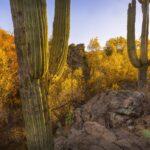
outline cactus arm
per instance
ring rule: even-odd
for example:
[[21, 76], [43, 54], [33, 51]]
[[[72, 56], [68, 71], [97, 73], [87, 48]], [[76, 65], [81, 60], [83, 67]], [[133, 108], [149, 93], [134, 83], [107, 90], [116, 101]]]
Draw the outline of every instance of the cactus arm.
[[55, 14], [53, 26], [53, 30], [52, 45], [50, 51], [49, 68], [50, 73], [52, 76], [55, 75], [60, 75], [63, 71], [65, 63], [66, 63], [68, 51], [68, 44], [70, 28], [70, 0], [55, 0]]
[[146, 1], [142, 3], [142, 8], [143, 18], [142, 27], [141, 42], [141, 50], [140, 59], [143, 65], [147, 65], [148, 63], [148, 42], [149, 26], [149, 3], [150, 2]]
[[140, 61], [137, 55], [136, 49], [135, 38], [135, 24], [136, 8], [136, 0], [132, 0], [132, 3], [129, 4], [128, 9], [128, 17], [127, 32], [127, 40], [128, 52], [129, 58], [131, 62], [134, 67], [139, 68], [141, 66]]

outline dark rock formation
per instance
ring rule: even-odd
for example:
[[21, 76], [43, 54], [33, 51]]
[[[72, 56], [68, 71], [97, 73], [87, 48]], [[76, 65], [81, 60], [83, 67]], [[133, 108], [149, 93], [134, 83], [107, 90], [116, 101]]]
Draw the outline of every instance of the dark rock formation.
[[[88, 103], [79, 108], [75, 110], [75, 120], [70, 130], [67, 134], [67, 136], [61, 136], [55, 139], [55, 150], [148, 150], [150, 146], [150, 140], [143, 137], [139, 136], [133, 131], [138, 123], [136, 123], [139, 118], [142, 118], [143, 110], [144, 94], [139, 92], [123, 91], [108, 91], [108, 92], [100, 94], [91, 99]], [[149, 117], [146, 117], [147, 125], [149, 122]]]

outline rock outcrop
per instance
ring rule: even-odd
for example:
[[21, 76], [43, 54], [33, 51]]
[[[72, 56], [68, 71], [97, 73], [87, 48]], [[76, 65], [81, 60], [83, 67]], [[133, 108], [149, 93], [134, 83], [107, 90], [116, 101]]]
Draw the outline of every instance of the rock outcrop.
[[67, 135], [63, 136], [63, 134], [55, 139], [55, 150], [148, 150], [150, 147], [150, 139], [142, 137], [135, 133], [138, 120], [144, 117], [147, 122], [147, 127], [149, 123], [149, 115], [143, 116], [144, 112], [143, 104], [145, 100], [144, 94], [139, 92], [123, 91], [109, 91], [104, 93], [99, 94], [94, 97], [86, 104], [81, 107], [76, 109], [74, 115], [74, 122], [72, 126]]

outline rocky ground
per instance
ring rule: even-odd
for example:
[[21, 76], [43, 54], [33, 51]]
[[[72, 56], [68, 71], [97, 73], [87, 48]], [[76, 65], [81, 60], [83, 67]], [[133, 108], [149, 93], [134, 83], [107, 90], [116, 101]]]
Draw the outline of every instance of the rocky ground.
[[76, 109], [74, 115], [74, 122], [71, 128], [66, 131], [65, 129], [59, 130], [56, 138], [55, 139], [55, 150], [150, 150], [150, 109], [148, 101], [145, 97], [143, 93], [139, 92], [125, 91], [110, 91], [100, 94], [99, 94], [94, 97], [86, 104], [81, 107]]

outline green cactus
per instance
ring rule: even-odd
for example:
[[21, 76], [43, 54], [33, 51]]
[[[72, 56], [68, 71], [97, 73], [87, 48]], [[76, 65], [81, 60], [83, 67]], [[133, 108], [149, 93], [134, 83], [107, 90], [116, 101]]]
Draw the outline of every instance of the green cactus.
[[50, 73], [52, 76], [57, 75], [61, 75], [63, 71], [65, 63], [66, 63], [68, 51], [68, 43], [70, 27], [70, 0], [55, 0], [55, 16], [53, 26], [53, 31], [52, 44], [50, 50], [50, 58], [49, 69]]
[[22, 106], [25, 124], [26, 135], [27, 139], [27, 145], [29, 150], [49, 150], [53, 149], [52, 139], [51, 135], [50, 118], [48, 104], [48, 69], [50, 70], [50, 74], [54, 75], [62, 71], [63, 66], [65, 63], [67, 55], [67, 49], [69, 36], [70, 18], [70, 0], [56, 0], [55, 7], [55, 13], [54, 28], [52, 44], [52, 48], [48, 51], [48, 34], [47, 19], [46, 0], [10, 0], [13, 21], [14, 27], [15, 40], [17, 52], [19, 68], [20, 88], [20, 93], [22, 102]]
[[23, 113], [24, 117], [27, 140], [28, 149], [33, 149], [31, 150], [37, 149], [37, 150], [41, 147], [46, 150], [51, 149], [50, 128], [46, 123], [48, 123], [49, 119], [47, 116], [48, 112], [47, 113], [48, 109], [46, 109], [45, 104], [47, 97], [43, 95], [43, 90], [41, 84], [44, 77], [48, 69], [48, 35], [46, 7], [46, 0], [34, 0], [30, 1], [22, 0], [10, 0], [14, 26], [15, 41], [17, 50], [19, 67], [20, 87], [20, 91], [22, 102]]
[[137, 49], [136, 51], [135, 36], [135, 27], [136, 9], [136, 0], [132, 0], [132, 3], [129, 4], [128, 9], [128, 19], [127, 36], [127, 40], [128, 50], [129, 58], [131, 62], [134, 67], [138, 68], [138, 75], [139, 87], [141, 87], [141, 88], [145, 86], [147, 82], [147, 71], [150, 64], [148, 58], [148, 41], [149, 23], [149, 0], [139, 0], [140, 4], [141, 2], [142, 8], [143, 18], [142, 27], [141, 42], [140, 55], [138, 58]]

